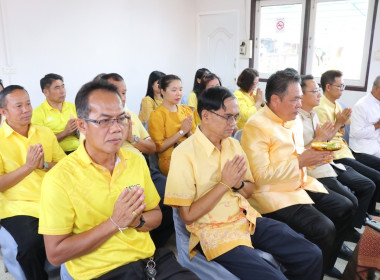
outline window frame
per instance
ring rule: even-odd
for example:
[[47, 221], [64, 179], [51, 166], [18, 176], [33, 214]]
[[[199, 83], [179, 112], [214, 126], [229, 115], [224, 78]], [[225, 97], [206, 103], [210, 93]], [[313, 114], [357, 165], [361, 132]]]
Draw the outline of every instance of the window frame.
[[[308, 66], [311, 70], [311, 59], [309, 62], [309, 51], [310, 29], [312, 13], [312, 5], [315, 5], [315, 0], [301, 0], [297, 1], [304, 5], [303, 10], [303, 21], [302, 34], [303, 32], [301, 43], [302, 41], [302, 49], [300, 57], [301, 60], [300, 65], [300, 75], [308, 74]], [[347, 79], [347, 83], [346, 90], [366, 92], [368, 87], [368, 80], [373, 43], [376, 20], [377, 12], [378, 8], [379, 0], [373, 0], [373, 6], [372, 23], [369, 29], [370, 34], [370, 38], [368, 50], [368, 56], [365, 69], [364, 82], [364, 86], [351, 85]], [[253, 48], [256, 48], [258, 45], [258, 37], [256, 37], [256, 25], [257, 17], [256, 13], [258, 2], [263, 1], [267, 1], [273, 4], [274, 0], [251, 0], [251, 9], [250, 32], [250, 38], [253, 42]], [[254, 63], [255, 53], [253, 49], [252, 54], [252, 58], [249, 59], [249, 67], [254, 68]], [[260, 82], [265, 82], [268, 80], [265, 78], [260, 78]], [[326, 0], [322, 2], [329, 2]], [[280, 0], [278, 4], [281, 4]], [[289, 1], [290, 3], [295, 1]], [[314, 39], [314, 33], [313, 35], [313, 41]]]

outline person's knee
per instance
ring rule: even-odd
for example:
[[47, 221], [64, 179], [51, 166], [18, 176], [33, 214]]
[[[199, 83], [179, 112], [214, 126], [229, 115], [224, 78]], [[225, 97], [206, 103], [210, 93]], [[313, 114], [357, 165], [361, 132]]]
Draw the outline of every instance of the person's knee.
[[335, 239], [336, 233], [336, 229], [334, 224], [330, 219], [326, 219], [322, 222], [318, 223], [315, 229], [314, 233], [318, 239], [322, 241], [325, 245], [329, 246], [332, 245]]

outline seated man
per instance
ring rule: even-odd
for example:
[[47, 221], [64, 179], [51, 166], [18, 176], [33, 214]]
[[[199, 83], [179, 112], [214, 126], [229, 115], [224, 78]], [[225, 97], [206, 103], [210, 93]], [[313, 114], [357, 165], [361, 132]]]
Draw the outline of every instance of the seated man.
[[[150, 232], [152, 238], [156, 247], [163, 247], [174, 232], [172, 208], [167, 206], [162, 203], [164, 197], [166, 181], [166, 177], [159, 172], [159, 170], [150, 169], [151, 178], [161, 198], [160, 205], [162, 213], [162, 222], [158, 227]], [[129, 124], [128, 134], [126, 140], [121, 147], [125, 149], [136, 152], [141, 155], [145, 154], [150, 155], [156, 153], [156, 148], [155, 144], [151, 138], [138, 117], [134, 112], [127, 109], [125, 112], [131, 116], [131, 121]], [[123, 107], [124, 109], [126, 102], [126, 93], [127, 91], [124, 79], [118, 73], [102, 74], [101, 79], [116, 86], [121, 98]]]
[[299, 81], [300, 77], [295, 71], [283, 70], [271, 75], [267, 82], [266, 89], [266, 95], [267, 105], [248, 120], [243, 130], [242, 141], [242, 146], [247, 155], [256, 186], [250, 202], [264, 216], [282, 221], [320, 247], [324, 258], [324, 272], [337, 277], [341, 275], [337, 270], [333, 269], [339, 250], [343, 243], [343, 239], [352, 222], [354, 206], [350, 200], [331, 190], [327, 191], [322, 184], [315, 179], [307, 176], [306, 167], [315, 165], [332, 159], [332, 152], [310, 149], [304, 150], [302, 126], [297, 125], [295, 121], [301, 106], [302, 93]]
[[[78, 129], [86, 137], [77, 150], [58, 164], [45, 179], [42, 186], [41, 205], [41, 215], [38, 233], [44, 234], [47, 255], [52, 264], [58, 265], [64, 263], [71, 277], [77, 279], [198, 279], [193, 273], [181, 267], [176, 261], [173, 253], [164, 248], [156, 250], [148, 232], [157, 227], [161, 221], [161, 213], [158, 203], [160, 198], [151, 180], [146, 162], [136, 153], [120, 149], [128, 133], [129, 116], [125, 114], [120, 97], [115, 86], [106, 83], [90, 82], [80, 89], [75, 100], [78, 117], [76, 121]], [[147, 266], [153, 268], [145, 270]]]
[[27, 279], [48, 279], [44, 266], [46, 258], [43, 237], [37, 233], [41, 184], [46, 172], [66, 155], [59, 145], [55, 136], [49, 128], [31, 124], [32, 109], [29, 95], [23, 87], [15, 85], [10, 85], [0, 92], [0, 113], [7, 118], [0, 129], [0, 224], [11, 234], [18, 246], [17, 259]]
[[67, 155], [78, 148], [79, 142], [76, 124], [75, 125], [76, 112], [74, 104], [65, 101], [66, 95], [66, 91], [62, 76], [50, 73], [44, 76], [40, 81], [41, 90], [46, 97], [45, 101], [33, 111], [32, 123], [35, 124], [49, 127], [56, 135], [60, 145]]
[[[364, 223], [369, 204], [375, 190], [375, 184], [369, 179], [357, 172], [349, 166], [345, 166], [341, 164], [332, 163], [323, 163], [307, 170], [308, 175], [315, 178], [330, 189], [350, 199], [355, 206], [356, 210], [353, 223], [353, 227], [361, 228]], [[328, 121], [322, 126], [319, 125], [319, 120], [313, 108], [318, 106], [322, 94], [318, 85], [314, 80], [313, 75], [306, 75], [301, 77], [301, 86], [303, 94], [302, 102], [302, 106], [299, 110], [299, 114], [303, 125], [303, 137], [306, 148], [309, 148], [313, 142], [321, 142], [330, 140], [334, 129], [334, 125]], [[351, 228], [350, 233], [345, 240], [356, 242], [360, 239], [360, 234]], [[345, 186], [354, 191], [354, 194], [348, 190]]]
[[[194, 134], [176, 148], [173, 153], [168, 176], [165, 197], [165, 203], [179, 208], [179, 215], [191, 233], [189, 244], [190, 257], [195, 255], [198, 247], [208, 260], [215, 260], [240, 279], [314, 279], [320, 279], [322, 274], [322, 263], [321, 252], [316, 246], [299, 235], [284, 224], [268, 218], [262, 218], [256, 210], [252, 208], [246, 199], [250, 197], [255, 186], [246, 157], [238, 141], [231, 137], [239, 115], [239, 108], [237, 100], [228, 89], [221, 87], [208, 88], [199, 98], [197, 107], [201, 123]], [[256, 252], [253, 247], [269, 252], [286, 267], [285, 275], [262, 259]]]
[[380, 216], [380, 211], [376, 210], [376, 202], [380, 202], [380, 159], [375, 156], [364, 153], [352, 152], [343, 138], [345, 131], [344, 126], [349, 123], [352, 110], [348, 108], [343, 109], [337, 101], [341, 96], [344, 90], [345, 86], [343, 82], [342, 72], [335, 70], [329, 70], [322, 74], [321, 79], [321, 85], [324, 93], [320, 101], [320, 105], [314, 108], [322, 125], [327, 121], [334, 123], [334, 129], [332, 135], [331, 142], [341, 143], [344, 147], [342, 149], [334, 153], [334, 162], [350, 166], [359, 173], [373, 181], [376, 186], [375, 191], [370, 203], [368, 212], [373, 215]]
[[350, 147], [354, 150], [362, 152], [379, 157], [380, 157], [380, 86], [380, 76], [377, 76], [373, 84], [372, 91], [357, 101], [353, 108], [351, 119], [350, 135]]

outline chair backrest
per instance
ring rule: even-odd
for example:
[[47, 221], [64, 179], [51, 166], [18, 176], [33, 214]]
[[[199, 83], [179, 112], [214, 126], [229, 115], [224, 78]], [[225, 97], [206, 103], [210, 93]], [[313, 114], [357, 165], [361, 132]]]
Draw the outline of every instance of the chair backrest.
[[234, 135], [232, 136], [236, 139], [240, 142], [241, 142], [241, 139], [243, 130], [241, 128], [240, 130], [236, 131]]

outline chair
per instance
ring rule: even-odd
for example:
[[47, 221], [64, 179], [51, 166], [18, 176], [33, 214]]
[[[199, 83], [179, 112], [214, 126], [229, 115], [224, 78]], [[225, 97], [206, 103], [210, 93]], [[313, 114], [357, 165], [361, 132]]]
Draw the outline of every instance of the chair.
[[236, 131], [234, 135], [233, 134], [233, 138], [237, 139], [240, 143], [241, 141], [241, 139], [243, 131], [241, 128], [240, 130]]

